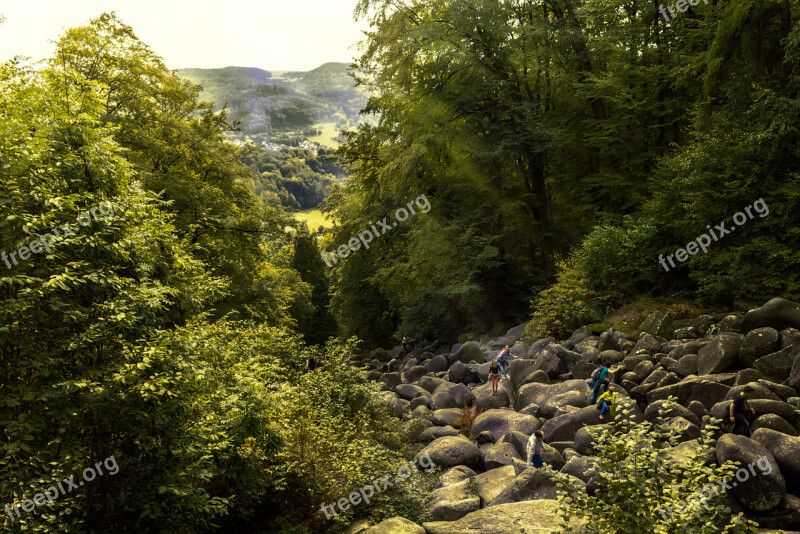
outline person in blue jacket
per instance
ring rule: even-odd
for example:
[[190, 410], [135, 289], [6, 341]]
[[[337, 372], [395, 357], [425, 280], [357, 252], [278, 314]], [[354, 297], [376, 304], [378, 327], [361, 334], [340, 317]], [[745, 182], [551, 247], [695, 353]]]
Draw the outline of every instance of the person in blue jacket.
[[592, 375], [589, 384], [593, 391], [590, 405], [594, 405], [596, 403], [602, 388], [604, 392], [608, 390], [610, 381], [608, 375], [612, 375], [619, 371], [620, 367], [618, 366], [611, 370], [608, 364], [603, 364], [602, 368], [596, 369]]

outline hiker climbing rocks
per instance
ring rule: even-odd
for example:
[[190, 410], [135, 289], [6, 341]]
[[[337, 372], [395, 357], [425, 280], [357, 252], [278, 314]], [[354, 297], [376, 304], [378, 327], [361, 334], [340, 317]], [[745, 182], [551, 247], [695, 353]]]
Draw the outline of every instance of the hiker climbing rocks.
[[500, 367], [496, 359], [492, 361], [489, 370], [489, 376], [491, 381], [492, 387], [492, 395], [497, 397], [498, 393], [498, 389], [499, 381], [501, 376], [501, 372]]
[[598, 399], [598, 409], [600, 409], [600, 420], [604, 420], [605, 414], [610, 412], [612, 419], [615, 415], [616, 407], [616, 400], [617, 394], [615, 391], [615, 386], [611, 385]]
[[509, 364], [509, 360], [517, 357], [510, 353], [510, 348], [507, 344], [500, 352], [495, 359], [500, 367], [501, 373], [504, 379], [508, 379], [507, 371]]
[[735, 396], [730, 407], [730, 419], [734, 424], [730, 433], [737, 435], [750, 436], [750, 424], [744, 413], [745, 408], [749, 409], [753, 415], [756, 411], [748, 404], [747, 399], [754, 392], [753, 388], [749, 386], [745, 386], [741, 392]]
[[414, 350], [415, 345], [413, 339], [409, 338], [408, 336], [404, 335], [402, 341], [402, 345], [404, 350], [406, 354], [407, 355]]
[[544, 462], [541, 456], [544, 447], [543, 438], [543, 431], [535, 431], [533, 435], [529, 439], [527, 446], [527, 464], [536, 468], [541, 468]]
[[609, 389], [609, 383], [608, 374], [614, 374], [619, 371], [620, 367], [618, 366], [611, 370], [608, 364], [603, 364], [602, 368], [597, 369], [593, 372], [589, 381], [589, 385], [593, 390], [590, 405], [594, 405], [598, 398], [602, 387], [606, 393]]

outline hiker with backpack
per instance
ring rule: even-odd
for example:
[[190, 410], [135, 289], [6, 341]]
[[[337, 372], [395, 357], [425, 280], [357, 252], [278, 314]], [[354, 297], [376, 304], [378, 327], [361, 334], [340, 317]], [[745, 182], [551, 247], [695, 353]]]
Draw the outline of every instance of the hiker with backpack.
[[500, 366], [495, 358], [491, 363], [489, 370], [489, 376], [491, 381], [492, 387], [492, 395], [497, 397], [498, 393], [498, 387], [501, 375]]
[[531, 435], [527, 444], [527, 464], [536, 468], [542, 467], [544, 463], [540, 453], [544, 450], [543, 435], [543, 431], [535, 431], [533, 435]]
[[754, 392], [753, 388], [749, 386], [745, 386], [741, 392], [735, 396], [729, 410], [730, 415], [730, 419], [734, 424], [730, 432], [735, 435], [742, 435], [746, 437], [750, 437], [750, 424], [744, 413], [745, 408], [749, 409], [753, 415], [756, 411], [748, 404], [747, 399]]
[[500, 367], [501, 373], [504, 379], [508, 379], [507, 370], [510, 363], [509, 360], [517, 358], [510, 353], [510, 346], [506, 345], [497, 356], [495, 359]]
[[415, 345], [413, 339], [410, 338], [406, 335], [404, 335], [402, 341], [402, 345], [404, 350], [406, 354], [407, 355], [414, 350]]
[[588, 382], [593, 391], [590, 405], [594, 405], [597, 401], [601, 389], [602, 387], [606, 393], [609, 389], [610, 380], [606, 377], [610, 374], [612, 375], [619, 371], [620, 367], [618, 366], [611, 370], [609, 364], [605, 364], [603, 364], [602, 368], [598, 368], [592, 373], [591, 378]]
[[610, 412], [612, 419], [615, 415], [616, 409], [616, 400], [617, 394], [615, 391], [615, 386], [611, 385], [598, 399], [598, 403], [597, 408], [601, 411], [599, 416], [600, 420], [604, 420], [605, 414]]

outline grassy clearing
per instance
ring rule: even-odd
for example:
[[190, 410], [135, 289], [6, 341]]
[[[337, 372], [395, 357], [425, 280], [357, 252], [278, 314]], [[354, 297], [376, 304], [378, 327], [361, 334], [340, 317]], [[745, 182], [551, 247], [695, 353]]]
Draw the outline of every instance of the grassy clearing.
[[338, 136], [339, 132], [336, 127], [336, 123], [322, 123], [316, 124], [312, 127], [322, 130], [322, 134], [317, 136], [308, 137], [309, 141], [316, 142], [324, 146], [335, 149], [339, 147], [339, 143], [332, 139]]
[[322, 212], [318, 209], [307, 209], [293, 214], [293, 218], [306, 222], [310, 230], [316, 230], [320, 225], [326, 228], [330, 228], [333, 227], [333, 221], [330, 219], [326, 219]]

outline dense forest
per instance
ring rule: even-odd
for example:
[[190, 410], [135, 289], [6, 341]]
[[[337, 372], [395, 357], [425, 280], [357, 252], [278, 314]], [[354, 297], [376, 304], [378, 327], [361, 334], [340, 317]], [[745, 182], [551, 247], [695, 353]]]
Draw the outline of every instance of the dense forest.
[[[799, 297], [797, 211], [800, 196], [798, 139], [800, 34], [796, 2], [746, 0], [702, 2], [665, 23], [654, 3], [585, 1], [480, 1], [401, 4], [361, 0], [356, 13], [370, 20], [374, 27], [355, 66], [374, 95], [365, 111], [379, 114], [380, 123], [351, 132], [340, 153], [352, 179], [328, 204], [343, 224], [328, 248], [333, 248], [422, 193], [432, 200], [433, 211], [403, 223], [390, 236], [334, 268], [334, 305], [346, 333], [369, 332], [371, 341], [385, 344], [398, 329], [450, 340], [464, 330], [481, 331], [498, 321], [525, 321], [534, 294], [535, 322], [549, 328], [558, 320], [568, 327], [594, 320], [640, 296], [698, 299], [704, 305], [733, 306], [778, 295]], [[712, 244], [711, 249], [665, 271], [658, 261], [690, 241], [760, 199], [768, 206], [769, 216], [758, 216]]]
[[322, 148], [315, 153], [309, 149], [287, 148], [277, 152], [268, 152], [255, 145], [249, 145], [243, 151], [240, 160], [253, 170], [253, 174], [245, 179], [245, 183], [261, 201], [268, 205], [279, 205], [290, 211], [303, 210], [316, 207], [326, 199], [339, 178], [343, 178], [344, 172], [337, 163], [332, 151]]
[[[451, 483], [486, 490], [451, 457], [466, 450], [477, 472], [487, 467], [491, 447], [515, 456], [536, 428], [571, 413], [548, 403], [553, 396], [588, 410], [587, 380], [598, 360], [562, 363], [581, 354], [615, 352], [630, 399], [651, 403], [653, 386], [690, 404], [681, 381], [714, 374], [720, 383], [698, 382], [699, 407], [662, 406], [698, 424], [663, 431], [634, 407], [621, 444], [602, 427], [597, 448], [616, 507], [579, 498], [566, 504], [565, 530], [572, 517], [605, 517], [604, 532], [629, 532], [623, 502], [632, 487], [660, 487], [658, 469], [643, 474], [629, 467], [672, 438], [716, 440], [711, 414], [753, 380], [757, 399], [776, 398], [793, 436], [797, 436], [800, 365], [797, 306], [787, 300], [733, 319], [718, 311], [744, 312], [777, 296], [800, 300], [800, 211], [800, 5], [788, 0], [720, 0], [682, 5], [668, 21], [654, 2], [589, 0], [452, 0], [409, 2], [358, 0], [354, 16], [370, 24], [353, 65], [358, 87], [339, 87], [341, 66], [324, 65], [313, 74], [279, 73], [295, 87], [254, 68], [241, 105], [206, 101], [203, 88], [174, 71], [113, 12], [58, 35], [53, 57], [38, 63], [17, 57], [0, 64], [0, 498], [6, 532], [338, 533], [453, 532], [440, 524], [456, 516], [431, 514], [431, 495]], [[336, 152], [290, 149], [270, 154], [254, 144], [229, 142], [251, 103], [271, 98], [283, 104], [262, 110], [271, 123], [302, 130], [319, 120], [318, 99], [352, 100], [365, 94], [362, 120]], [[489, 359], [507, 343], [527, 362], [514, 367], [507, 395], [488, 396]], [[700, 489], [700, 476], [730, 476], [730, 466], [712, 467], [698, 454], [670, 479], [686, 495]], [[361, 504], [331, 516], [326, 505], [405, 468], [404, 484], [385, 485]], [[337, 223], [321, 237], [286, 212], [321, 204]], [[722, 498], [691, 532], [721, 532], [733, 513]], [[427, 437], [444, 450], [432, 469], [422, 469], [419, 445]], [[800, 524], [800, 506], [782, 483], [781, 500], [793, 525]], [[685, 523], [655, 520], [645, 530], [672, 534], [686, 531]], [[489, 428], [476, 418], [486, 409], [517, 419]], [[718, 365], [697, 364], [706, 343], [727, 359]], [[578, 445], [575, 427], [568, 439], [550, 424], [546, 440]], [[660, 306], [691, 322], [671, 324], [650, 314]], [[511, 478], [541, 476], [506, 458]], [[401, 363], [404, 334], [419, 342]], [[242, 70], [221, 77], [232, 95]], [[65, 493], [60, 484], [72, 477], [82, 486]], [[636, 506], [655, 515], [655, 504], [639, 501]], [[484, 494], [465, 499], [483, 509]], [[527, 515], [509, 529], [534, 524]], [[92, 465], [107, 472], [90, 481]], [[57, 487], [58, 498], [36, 498]], [[736, 335], [736, 356], [726, 349]]]

